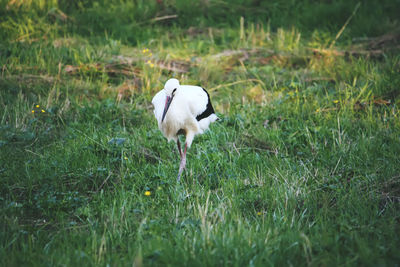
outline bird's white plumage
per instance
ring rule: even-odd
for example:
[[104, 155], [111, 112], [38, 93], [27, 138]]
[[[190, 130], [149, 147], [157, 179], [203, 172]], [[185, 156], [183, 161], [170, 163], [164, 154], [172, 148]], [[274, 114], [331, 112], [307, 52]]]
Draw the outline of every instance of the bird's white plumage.
[[166, 95], [165, 90], [161, 90], [153, 97], [152, 102], [152, 103], [154, 107], [154, 114], [158, 122], [159, 126], [160, 127], [164, 106], [165, 105]]
[[[159, 128], [168, 140], [177, 140], [177, 135], [180, 130], [184, 130], [186, 134], [186, 142], [189, 148], [195, 135], [203, 133], [208, 128], [210, 124], [219, 118], [214, 114], [197, 121], [196, 117], [201, 114], [206, 110], [209, 99], [207, 94], [204, 89], [198, 86], [184, 85], [180, 85], [176, 79], [170, 79], [166, 84], [164, 89], [158, 92], [153, 98], [152, 103], [154, 106], [154, 113], [157, 120]], [[175, 88], [174, 97], [163, 121], [162, 120], [162, 116], [165, 105], [167, 95], [172, 92]]]

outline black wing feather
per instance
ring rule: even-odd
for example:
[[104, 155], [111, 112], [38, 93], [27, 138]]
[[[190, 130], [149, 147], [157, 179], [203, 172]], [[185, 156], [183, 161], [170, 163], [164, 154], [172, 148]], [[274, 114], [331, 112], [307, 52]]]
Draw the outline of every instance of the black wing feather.
[[207, 95], [208, 99], [208, 102], [206, 108], [202, 113], [197, 116], [196, 115], [196, 120], [199, 121], [210, 116], [211, 115], [215, 113], [215, 112], [212, 106], [210, 99], [210, 97], [207, 91], [203, 88], [202, 88]]

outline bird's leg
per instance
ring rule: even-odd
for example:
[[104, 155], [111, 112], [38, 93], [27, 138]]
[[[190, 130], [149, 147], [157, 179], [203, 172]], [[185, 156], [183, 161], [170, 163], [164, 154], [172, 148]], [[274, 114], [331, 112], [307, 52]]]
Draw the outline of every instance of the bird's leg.
[[179, 136], [177, 140], [177, 145], [180, 156], [182, 159], [182, 152], [180, 143]]
[[186, 163], [186, 157], [187, 147], [187, 143], [185, 143], [185, 146], [183, 154], [181, 157], [181, 159], [178, 175], [177, 181], [178, 181], [179, 183], [180, 179], [183, 169], [185, 169]]

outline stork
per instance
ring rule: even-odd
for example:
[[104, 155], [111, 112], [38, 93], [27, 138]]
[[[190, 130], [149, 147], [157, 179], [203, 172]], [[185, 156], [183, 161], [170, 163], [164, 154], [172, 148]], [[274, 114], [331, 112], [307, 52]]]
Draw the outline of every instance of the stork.
[[[172, 78], [165, 83], [164, 88], [155, 95], [152, 100], [154, 108], [154, 113], [157, 120], [159, 129], [169, 141], [174, 140], [177, 144], [178, 150], [181, 158], [177, 180], [179, 183], [182, 172], [186, 165], [186, 154], [187, 150], [191, 145], [195, 135], [200, 134], [207, 130], [210, 124], [218, 119], [212, 106], [208, 92], [203, 87], [188, 85], [181, 85], [177, 79]], [[184, 151], [182, 152], [181, 146], [178, 135], [185, 135], [185, 140]]]

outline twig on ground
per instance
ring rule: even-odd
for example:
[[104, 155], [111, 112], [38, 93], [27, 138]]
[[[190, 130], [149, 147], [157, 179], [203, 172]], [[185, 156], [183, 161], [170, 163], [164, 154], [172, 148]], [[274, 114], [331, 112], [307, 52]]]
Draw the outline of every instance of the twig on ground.
[[178, 17], [178, 15], [174, 14], [176, 15], [169, 15], [158, 17], [156, 17], [150, 20], [153, 22], [154, 22], [170, 19], [174, 19]]
[[97, 193], [101, 190], [104, 185], [109, 179], [111, 177], [112, 173], [109, 173], [109, 174], [99, 187], [94, 193]]

